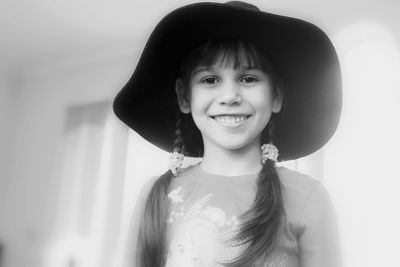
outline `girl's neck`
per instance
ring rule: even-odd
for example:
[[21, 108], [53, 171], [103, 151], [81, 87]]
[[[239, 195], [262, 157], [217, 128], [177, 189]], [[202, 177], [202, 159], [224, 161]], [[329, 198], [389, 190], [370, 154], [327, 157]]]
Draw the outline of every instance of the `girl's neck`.
[[220, 147], [212, 146], [205, 146], [204, 155], [203, 159], [201, 163], [201, 168], [209, 173], [226, 176], [238, 176], [253, 173], [260, 171], [262, 167], [260, 149], [258, 145], [252, 145], [245, 148], [234, 150], [221, 149]]

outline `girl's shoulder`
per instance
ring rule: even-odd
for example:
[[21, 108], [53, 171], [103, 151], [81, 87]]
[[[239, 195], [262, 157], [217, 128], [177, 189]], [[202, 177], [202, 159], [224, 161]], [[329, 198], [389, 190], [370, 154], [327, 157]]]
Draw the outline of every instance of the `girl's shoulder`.
[[317, 213], [317, 210], [322, 210], [327, 208], [331, 209], [331, 202], [329, 194], [322, 182], [308, 175], [283, 167], [277, 167], [277, 170], [282, 187], [282, 194], [286, 211], [288, 212], [290, 217], [298, 219], [302, 217], [311, 210], [311, 213]]
[[315, 178], [303, 173], [298, 172], [282, 166], [276, 168], [281, 183], [285, 189], [293, 190], [302, 192], [310, 190], [316, 186], [322, 185], [321, 184], [321, 182]]

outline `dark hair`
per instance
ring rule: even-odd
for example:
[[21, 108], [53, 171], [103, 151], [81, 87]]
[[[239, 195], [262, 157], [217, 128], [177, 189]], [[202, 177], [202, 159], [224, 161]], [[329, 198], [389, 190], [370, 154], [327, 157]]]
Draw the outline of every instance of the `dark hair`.
[[[228, 263], [220, 263], [226, 266], [251, 266], [260, 259], [270, 254], [275, 248], [282, 217], [284, 216], [280, 181], [273, 161], [267, 160], [258, 176], [256, 197], [250, 209], [241, 215], [241, 228], [235, 239], [237, 245], [246, 245], [246, 249], [239, 257]], [[178, 76], [182, 81], [185, 87], [188, 88], [192, 71], [199, 65], [206, 66], [213, 66], [217, 61], [226, 66], [237, 68], [242, 64], [243, 57], [248, 67], [256, 67], [261, 69], [269, 75], [274, 89], [275, 96], [280, 95], [282, 98], [282, 85], [276, 68], [266, 54], [250, 44], [237, 40], [227, 40], [215, 39], [196, 47], [188, 53], [182, 62]], [[156, 181], [147, 198], [142, 219], [140, 226], [136, 258], [139, 267], [161, 267], [165, 265], [166, 242], [166, 225], [168, 214], [168, 189], [173, 176], [172, 171], [168, 171]], [[173, 146], [182, 153], [185, 149], [187, 139], [190, 143], [190, 136], [195, 129], [187, 130], [187, 119], [186, 115], [180, 115], [177, 121], [176, 138]], [[273, 132], [273, 115], [262, 134], [262, 143], [272, 142]]]
[[258, 68], [262, 70], [270, 76], [275, 96], [282, 96], [283, 92], [283, 85], [277, 68], [266, 52], [262, 52], [253, 45], [239, 40], [223, 39], [214, 39], [192, 49], [186, 56], [182, 62], [179, 70], [178, 77], [183, 81], [185, 88], [189, 88], [189, 84], [192, 73], [196, 67], [200, 66], [209, 67], [219, 62], [222, 67], [231, 67], [235, 69], [239, 67], [245, 62], [247, 67]]

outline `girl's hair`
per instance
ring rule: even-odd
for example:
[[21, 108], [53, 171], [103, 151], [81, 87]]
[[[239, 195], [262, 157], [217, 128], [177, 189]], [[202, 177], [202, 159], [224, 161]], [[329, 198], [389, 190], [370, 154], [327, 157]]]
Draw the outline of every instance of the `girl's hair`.
[[[242, 223], [238, 234], [235, 239], [237, 245], [247, 245], [243, 253], [233, 261], [228, 263], [221, 263], [227, 266], [251, 266], [263, 257], [269, 255], [275, 248], [282, 219], [284, 215], [280, 183], [274, 162], [267, 160], [258, 176], [256, 197], [250, 209], [241, 216]], [[282, 83], [275, 67], [264, 51], [262, 54], [256, 47], [238, 40], [215, 39], [198, 46], [191, 50], [182, 61], [178, 76], [182, 81], [185, 88], [189, 88], [191, 74], [197, 66], [213, 66], [218, 62], [226, 66], [230, 66], [236, 69], [244, 64], [248, 67], [260, 68], [269, 75], [274, 89], [275, 96], [282, 97]], [[140, 226], [136, 258], [139, 267], [161, 267], [165, 265], [166, 243], [166, 233], [168, 213], [168, 189], [173, 176], [172, 171], [167, 171], [154, 184], [147, 198]], [[173, 146], [182, 153], [190, 141], [194, 131], [199, 129], [188, 128], [187, 124], [193, 124], [186, 115], [180, 114], [177, 119], [176, 138]], [[273, 116], [262, 134], [262, 143], [272, 142]], [[203, 151], [199, 151], [200, 156]]]

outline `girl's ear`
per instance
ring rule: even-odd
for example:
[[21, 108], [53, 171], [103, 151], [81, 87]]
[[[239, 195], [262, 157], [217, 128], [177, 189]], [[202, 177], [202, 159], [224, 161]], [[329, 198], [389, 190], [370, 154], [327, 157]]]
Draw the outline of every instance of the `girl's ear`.
[[279, 113], [282, 107], [283, 97], [280, 89], [278, 88], [277, 92], [274, 98], [272, 105], [272, 112], [275, 113]]
[[180, 108], [181, 112], [186, 114], [190, 113], [190, 103], [188, 97], [187, 91], [181, 79], [177, 79], [176, 83], [175, 84], [175, 89], [177, 97], [177, 101]]

